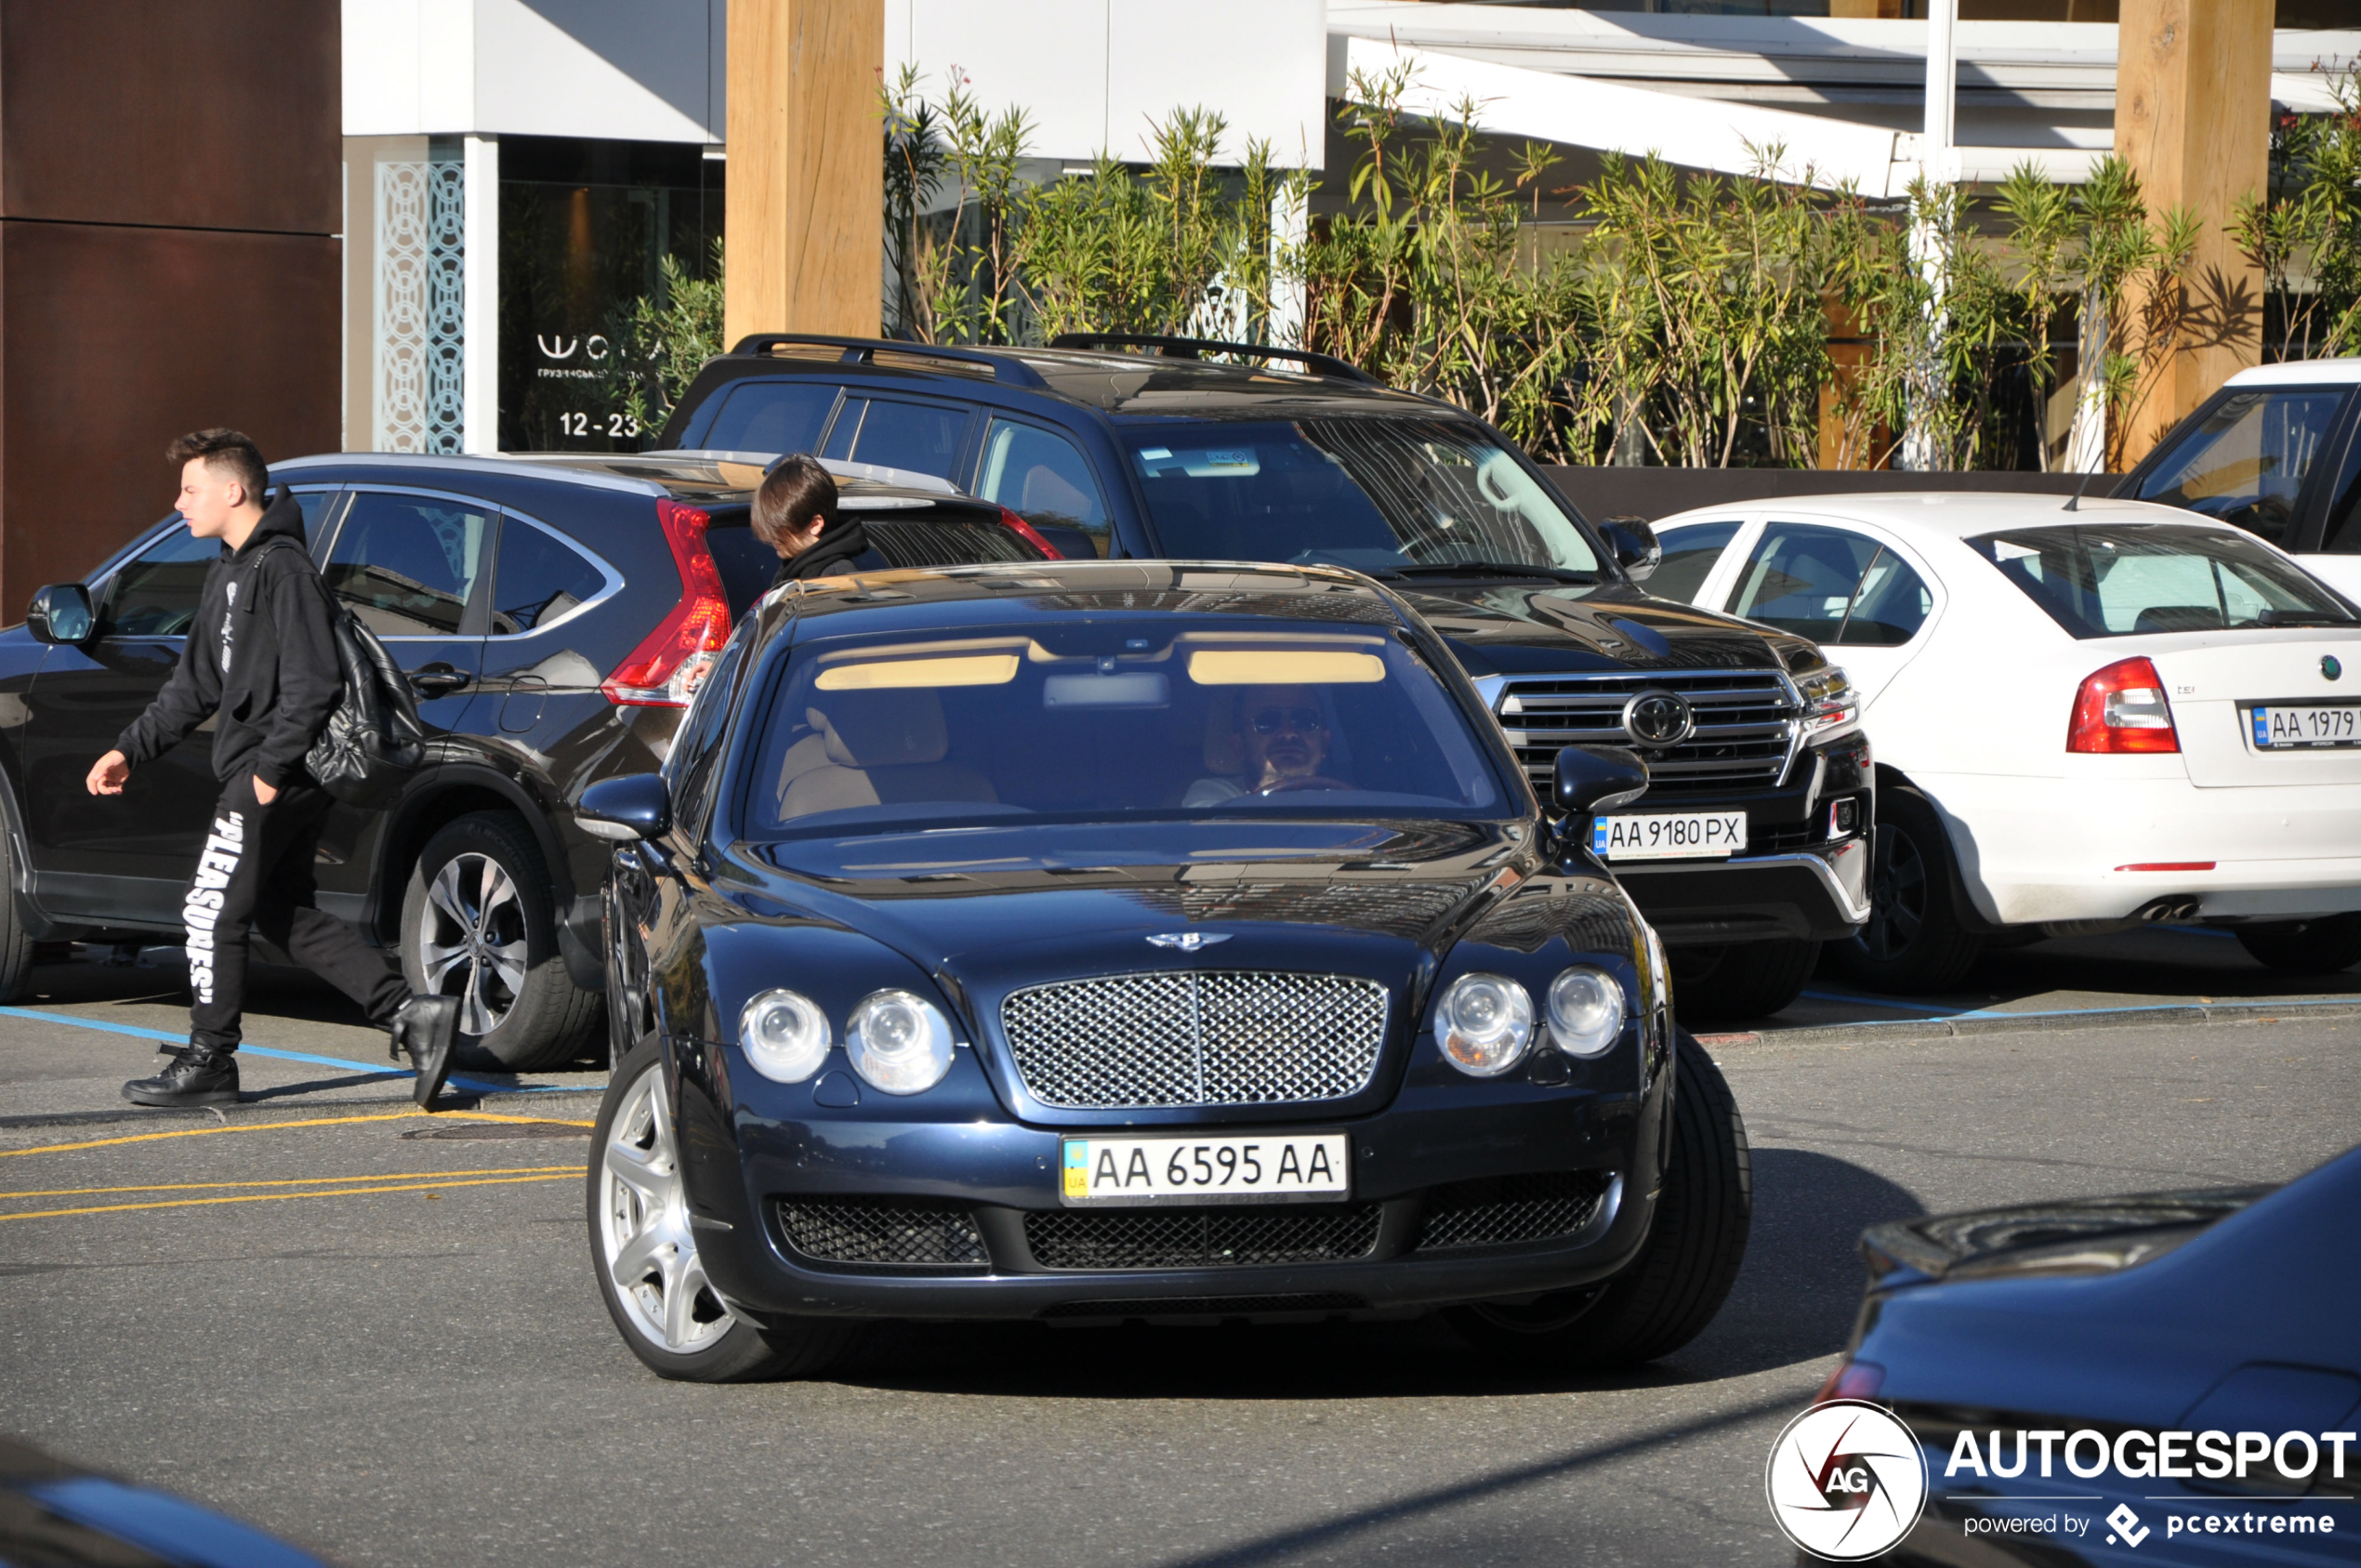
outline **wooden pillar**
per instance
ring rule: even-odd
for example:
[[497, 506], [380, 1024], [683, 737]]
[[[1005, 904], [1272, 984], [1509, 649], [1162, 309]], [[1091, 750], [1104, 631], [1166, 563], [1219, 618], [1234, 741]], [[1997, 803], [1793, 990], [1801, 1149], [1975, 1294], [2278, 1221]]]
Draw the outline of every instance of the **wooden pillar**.
[[882, 260], [882, 130], [878, 100], [883, 63], [883, 0], [728, 0], [724, 337], [730, 344], [753, 332], [790, 330], [868, 336], [879, 332]]
[[2189, 348], [2157, 359], [2142, 372], [2147, 391], [2130, 412], [2120, 436], [2120, 460], [2128, 467], [2152, 449], [2159, 437], [2236, 371], [2259, 362], [2261, 278], [2242, 257], [2226, 231], [2240, 197], [2262, 192], [2266, 179], [2270, 114], [2269, 81], [2275, 0], [2121, 0], [2114, 150], [2137, 172], [2153, 223], [2174, 205], [2185, 205], [2200, 218], [2204, 230], [2188, 279]]
[[1906, 16], [1906, 0], [1829, 0], [1829, 17], [1834, 18], [1900, 20]]

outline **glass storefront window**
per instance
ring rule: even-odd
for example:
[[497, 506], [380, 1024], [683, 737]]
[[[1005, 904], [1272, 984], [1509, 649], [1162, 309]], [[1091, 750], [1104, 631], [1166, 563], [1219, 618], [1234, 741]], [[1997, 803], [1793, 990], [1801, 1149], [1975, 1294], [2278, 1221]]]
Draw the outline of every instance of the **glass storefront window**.
[[693, 145], [504, 136], [501, 141], [499, 445], [508, 451], [635, 452], [655, 432], [640, 429], [626, 408], [630, 312], [636, 300], [663, 294], [662, 260], [668, 256], [691, 277], [706, 276], [722, 223], [722, 165]]

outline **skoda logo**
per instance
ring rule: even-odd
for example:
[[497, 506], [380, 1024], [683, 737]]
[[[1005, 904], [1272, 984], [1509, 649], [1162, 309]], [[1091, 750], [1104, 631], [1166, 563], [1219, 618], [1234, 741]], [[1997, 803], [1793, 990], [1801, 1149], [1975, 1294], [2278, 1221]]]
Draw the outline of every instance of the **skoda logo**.
[[1622, 724], [1627, 734], [1641, 744], [1657, 747], [1673, 745], [1689, 737], [1695, 729], [1695, 717], [1689, 705], [1680, 695], [1665, 691], [1646, 691], [1633, 696], [1622, 711]]
[[2341, 674], [2341, 664], [2333, 654], [2321, 656], [2319, 667], [2324, 678], [2331, 681], [2339, 679]]

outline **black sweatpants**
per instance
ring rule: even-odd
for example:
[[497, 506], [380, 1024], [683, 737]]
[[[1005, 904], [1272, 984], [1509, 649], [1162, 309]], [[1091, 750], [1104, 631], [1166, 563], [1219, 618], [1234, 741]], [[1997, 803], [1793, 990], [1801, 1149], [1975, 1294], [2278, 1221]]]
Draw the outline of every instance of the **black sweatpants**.
[[192, 993], [191, 1043], [229, 1050], [239, 1043], [248, 955], [248, 925], [285, 951], [296, 964], [323, 977], [363, 1006], [372, 1022], [386, 1028], [412, 994], [387, 954], [367, 945], [350, 927], [315, 907], [314, 859], [331, 797], [314, 784], [296, 784], [281, 790], [270, 805], [257, 803], [252, 772], [243, 772], [224, 788], [183, 906]]

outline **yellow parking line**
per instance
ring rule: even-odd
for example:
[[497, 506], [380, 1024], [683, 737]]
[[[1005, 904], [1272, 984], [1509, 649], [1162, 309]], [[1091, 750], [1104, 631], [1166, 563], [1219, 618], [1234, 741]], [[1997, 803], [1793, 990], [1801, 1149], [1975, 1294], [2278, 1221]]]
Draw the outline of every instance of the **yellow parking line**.
[[579, 1168], [564, 1168], [535, 1176], [514, 1176], [495, 1179], [455, 1181], [429, 1181], [402, 1186], [381, 1186], [304, 1192], [271, 1193], [88, 1206], [0, 1215], [0, 1223], [29, 1219], [189, 1206], [195, 1206], [415, 1191], [579, 1179], [583, 1173]]
[[506, 1176], [568, 1170], [582, 1172], [583, 1166], [509, 1167], [438, 1173], [415, 1171], [372, 1175], [140, 1185], [0, 1192], [0, 1203], [38, 1198], [165, 1191], [189, 1191], [313, 1185], [344, 1181], [414, 1181], [423, 1177], [439, 1175], [452, 1178]]
[[111, 1138], [86, 1141], [14, 1150], [0, 1150], [0, 1157], [21, 1156], [120, 1145], [146, 1141], [217, 1135], [226, 1133], [251, 1133], [289, 1128], [389, 1121], [427, 1116], [511, 1123], [554, 1122], [568, 1126], [591, 1127], [594, 1122], [563, 1118], [512, 1115], [488, 1113], [457, 1111], [436, 1113], [415, 1110], [399, 1113], [230, 1125]]

